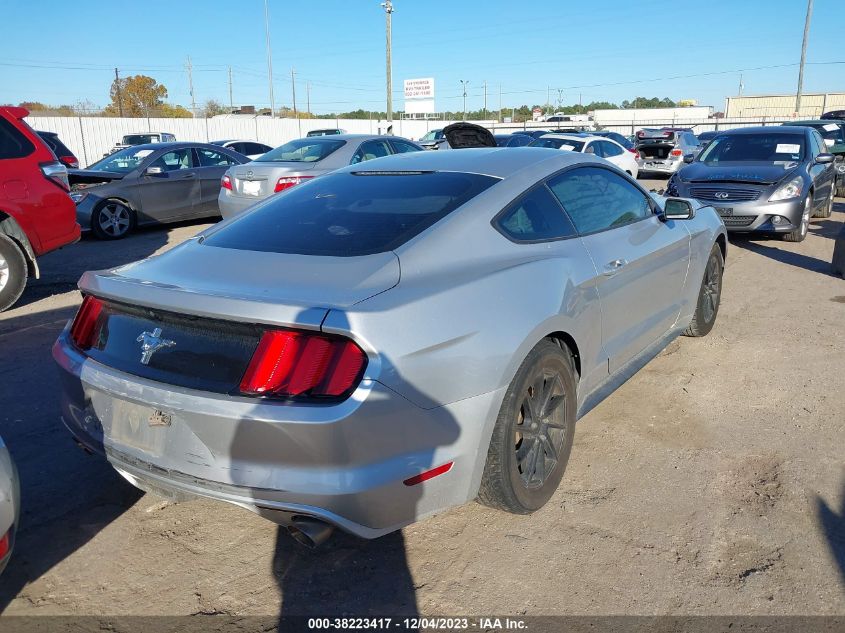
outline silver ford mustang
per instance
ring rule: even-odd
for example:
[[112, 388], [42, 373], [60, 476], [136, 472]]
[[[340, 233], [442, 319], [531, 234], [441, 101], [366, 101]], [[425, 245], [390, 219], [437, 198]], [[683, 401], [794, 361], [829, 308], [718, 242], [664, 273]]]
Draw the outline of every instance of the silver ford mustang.
[[529, 513], [544, 505], [560, 482], [572, 447], [575, 421], [613, 391], [679, 334], [708, 334], [717, 316], [727, 241], [724, 226], [712, 208], [682, 199], [653, 198], [635, 181], [601, 158], [532, 147], [409, 153], [349, 167], [298, 186], [204, 232], [167, 253], [109, 271], [85, 273], [80, 282], [84, 303], [53, 348], [63, 378], [63, 423], [84, 446], [101, 453], [135, 486], [168, 495], [208, 497], [242, 506], [289, 527], [299, 541], [318, 544], [335, 526], [365, 538], [375, 538], [448, 507], [474, 499], [511, 512]]

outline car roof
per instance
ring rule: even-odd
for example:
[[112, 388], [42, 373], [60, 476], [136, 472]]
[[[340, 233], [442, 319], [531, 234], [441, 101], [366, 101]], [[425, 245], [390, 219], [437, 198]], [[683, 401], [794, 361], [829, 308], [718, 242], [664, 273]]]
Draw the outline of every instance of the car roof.
[[194, 147], [201, 147], [218, 151], [222, 146], [201, 142], [175, 141], [173, 142], [149, 143], [131, 146], [132, 149], [148, 149], [154, 151], [167, 148], [176, 149]]
[[342, 171], [372, 172], [393, 171], [442, 171], [480, 174], [503, 178], [527, 168], [537, 169], [538, 174], [544, 170], [537, 168], [543, 163], [549, 161], [546, 169], [548, 173], [578, 162], [600, 162], [600, 159], [579, 153], [563, 152], [557, 149], [529, 147], [525, 146], [514, 148], [471, 148], [441, 151], [432, 151], [410, 152], [380, 158], [373, 162], [361, 163], [347, 167]]
[[834, 124], [845, 124], [845, 120], [841, 119], [809, 119], [807, 120], [800, 120], [782, 124], [782, 126], [792, 126], [792, 127], [805, 125], [810, 124], [814, 124], [825, 125], [833, 123]]
[[545, 135], [540, 138], [554, 138], [566, 140], [579, 141], [583, 141], [591, 139], [600, 138], [591, 135], [570, 133], [566, 134], [562, 133], [550, 133]]
[[723, 131], [724, 134], [734, 135], [768, 133], [775, 131], [779, 133], [807, 134], [807, 128], [798, 126], [788, 125], [790, 126], [760, 126], [741, 128], [736, 128]]

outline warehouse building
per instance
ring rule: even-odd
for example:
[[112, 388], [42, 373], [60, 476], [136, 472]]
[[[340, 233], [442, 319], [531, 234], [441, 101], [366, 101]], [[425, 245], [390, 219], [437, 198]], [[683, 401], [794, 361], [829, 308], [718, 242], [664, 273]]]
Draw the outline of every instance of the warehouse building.
[[770, 117], [789, 118], [793, 117], [808, 118], [818, 118], [822, 113], [832, 110], [845, 109], [845, 93], [804, 93], [801, 98], [801, 106], [799, 114], [795, 112], [796, 94], [782, 95], [738, 96], [726, 97], [725, 117], [760, 119]]

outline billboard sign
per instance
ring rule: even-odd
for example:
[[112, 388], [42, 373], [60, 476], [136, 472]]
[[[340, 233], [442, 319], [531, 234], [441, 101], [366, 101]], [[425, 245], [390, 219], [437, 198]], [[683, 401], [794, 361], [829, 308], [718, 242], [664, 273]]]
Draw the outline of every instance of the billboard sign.
[[409, 114], [431, 114], [435, 112], [434, 97], [434, 78], [404, 79], [404, 88], [405, 112]]

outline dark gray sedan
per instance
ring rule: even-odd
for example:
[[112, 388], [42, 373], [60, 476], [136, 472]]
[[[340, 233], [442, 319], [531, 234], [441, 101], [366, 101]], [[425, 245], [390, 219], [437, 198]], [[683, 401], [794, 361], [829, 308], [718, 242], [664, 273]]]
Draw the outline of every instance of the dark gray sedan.
[[807, 127], [785, 126], [744, 128], [726, 131], [715, 137], [696, 159], [691, 154], [684, 157], [685, 166], [672, 176], [667, 187], [667, 195], [686, 197], [714, 206], [729, 231], [780, 234], [786, 241], [801, 242], [806, 237], [811, 216], [829, 217], [833, 206], [835, 172], [833, 155], [828, 153], [824, 141], [815, 129]]
[[209, 144], [183, 142], [147, 144], [125, 148], [106, 157], [84, 170], [68, 170], [72, 196], [77, 208], [77, 219], [83, 231], [90, 230], [100, 239], [122, 239], [138, 225], [171, 222], [220, 215], [217, 200], [221, 178], [229, 167], [249, 162], [247, 157], [225, 147]]

